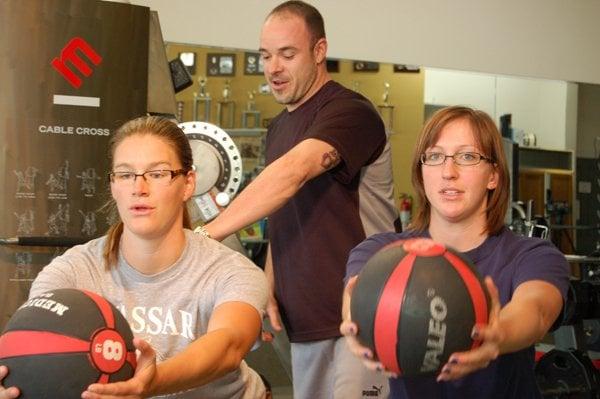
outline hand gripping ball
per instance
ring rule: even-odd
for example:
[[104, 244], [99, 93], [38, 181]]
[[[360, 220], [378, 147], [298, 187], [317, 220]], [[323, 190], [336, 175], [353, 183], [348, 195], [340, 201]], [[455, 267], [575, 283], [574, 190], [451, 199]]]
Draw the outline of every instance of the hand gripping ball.
[[15, 386], [21, 390], [20, 398], [43, 399], [59, 399], [79, 398], [88, 385], [95, 382], [106, 383], [129, 379], [133, 376], [136, 364], [135, 351], [132, 332], [126, 320], [116, 308], [104, 298], [91, 292], [73, 289], [56, 289], [30, 299], [13, 314], [0, 338], [0, 364], [8, 366], [9, 372], [3, 383], [4, 387]]
[[472, 328], [477, 324], [487, 324], [490, 299], [486, 289], [473, 264], [457, 252], [427, 239], [411, 239], [390, 244], [379, 251], [369, 260], [359, 275], [351, 300], [351, 318], [358, 326], [358, 339], [364, 345], [372, 349], [380, 362], [389, 370], [404, 376], [431, 374], [439, 372], [452, 353], [476, 348], [480, 343], [471, 339]]

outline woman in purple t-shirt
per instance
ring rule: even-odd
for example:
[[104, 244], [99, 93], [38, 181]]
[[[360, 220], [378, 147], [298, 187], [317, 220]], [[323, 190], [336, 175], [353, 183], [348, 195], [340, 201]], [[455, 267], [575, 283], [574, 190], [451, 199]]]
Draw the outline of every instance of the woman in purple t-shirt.
[[557, 320], [563, 306], [568, 285], [569, 267], [564, 257], [550, 242], [539, 239], [518, 237], [503, 225], [509, 199], [509, 177], [500, 134], [491, 118], [483, 112], [464, 107], [448, 107], [437, 112], [426, 124], [419, 138], [412, 165], [412, 179], [420, 206], [409, 230], [400, 234], [388, 233], [372, 236], [351, 251], [347, 267], [348, 284], [344, 294], [344, 320], [340, 329], [353, 353], [362, 358], [367, 367], [385, 371], [369, 349], [359, 344], [356, 338], [357, 326], [350, 319], [349, 311], [350, 295], [355, 283], [355, 276], [373, 254], [390, 242], [411, 237], [428, 237], [462, 252], [473, 261], [485, 279], [493, 301], [488, 325], [474, 325], [472, 336], [483, 342], [480, 347], [469, 351], [452, 354], [437, 376], [410, 378], [390, 376], [392, 398], [532, 398], [541, 397], [534, 376], [534, 344], [544, 336]]

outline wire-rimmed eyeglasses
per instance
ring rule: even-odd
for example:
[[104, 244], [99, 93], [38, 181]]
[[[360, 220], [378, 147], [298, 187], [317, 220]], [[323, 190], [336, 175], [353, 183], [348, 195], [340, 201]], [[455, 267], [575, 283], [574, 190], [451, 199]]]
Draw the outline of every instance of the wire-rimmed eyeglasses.
[[479, 164], [483, 160], [487, 162], [492, 162], [491, 158], [489, 158], [479, 153], [475, 152], [458, 152], [454, 154], [450, 155], [446, 155], [440, 152], [427, 152], [421, 155], [421, 163], [425, 165], [433, 166], [442, 165], [447, 158], [452, 158], [454, 163], [457, 165], [466, 166], [471, 166]]
[[182, 169], [172, 170], [163, 169], [159, 170], [150, 170], [139, 174], [129, 171], [114, 171], [109, 173], [108, 176], [111, 183], [126, 186], [132, 186], [138, 177], [142, 177], [147, 184], [154, 185], [167, 186], [177, 176], [186, 174], [188, 170]]

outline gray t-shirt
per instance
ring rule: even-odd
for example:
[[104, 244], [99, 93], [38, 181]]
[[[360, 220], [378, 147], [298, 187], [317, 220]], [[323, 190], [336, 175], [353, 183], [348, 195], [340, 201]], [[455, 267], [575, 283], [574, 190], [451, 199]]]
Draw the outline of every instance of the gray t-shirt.
[[[117, 267], [106, 270], [102, 255], [107, 237], [102, 237], [72, 248], [54, 260], [42, 270], [32, 285], [30, 297], [58, 288], [75, 288], [93, 291], [103, 296], [115, 305], [127, 319], [135, 336], [148, 341], [156, 351], [158, 363], [182, 351], [193, 341], [206, 333], [209, 320], [214, 309], [222, 303], [233, 301], [245, 302], [256, 308], [262, 316], [267, 302], [267, 283], [263, 272], [245, 257], [217, 242], [186, 230], [186, 245], [180, 258], [168, 269], [153, 275], [142, 274], [128, 264], [120, 253]], [[259, 398], [264, 396], [264, 386], [259, 376], [242, 361], [240, 368], [199, 388], [163, 397], [174, 398]]]

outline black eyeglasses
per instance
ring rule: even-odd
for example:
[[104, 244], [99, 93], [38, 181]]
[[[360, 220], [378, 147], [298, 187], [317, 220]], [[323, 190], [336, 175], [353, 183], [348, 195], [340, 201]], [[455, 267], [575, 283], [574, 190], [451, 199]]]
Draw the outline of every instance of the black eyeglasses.
[[188, 171], [184, 169], [172, 170], [167, 170], [163, 169], [161, 170], [150, 170], [140, 174], [128, 171], [113, 171], [108, 174], [110, 182], [115, 184], [127, 186], [133, 185], [138, 177], [142, 177], [147, 184], [167, 186], [176, 177], [180, 175], [185, 175]]
[[483, 160], [487, 162], [492, 162], [491, 158], [485, 156], [479, 153], [475, 152], [458, 152], [452, 155], [446, 155], [440, 152], [427, 152], [421, 155], [421, 163], [425, 165], [434, 166], [442, 165], [447, 158], [452, 158], [454, 163], [457, 165], [466, 166], [471, 166], [479, 164]]

